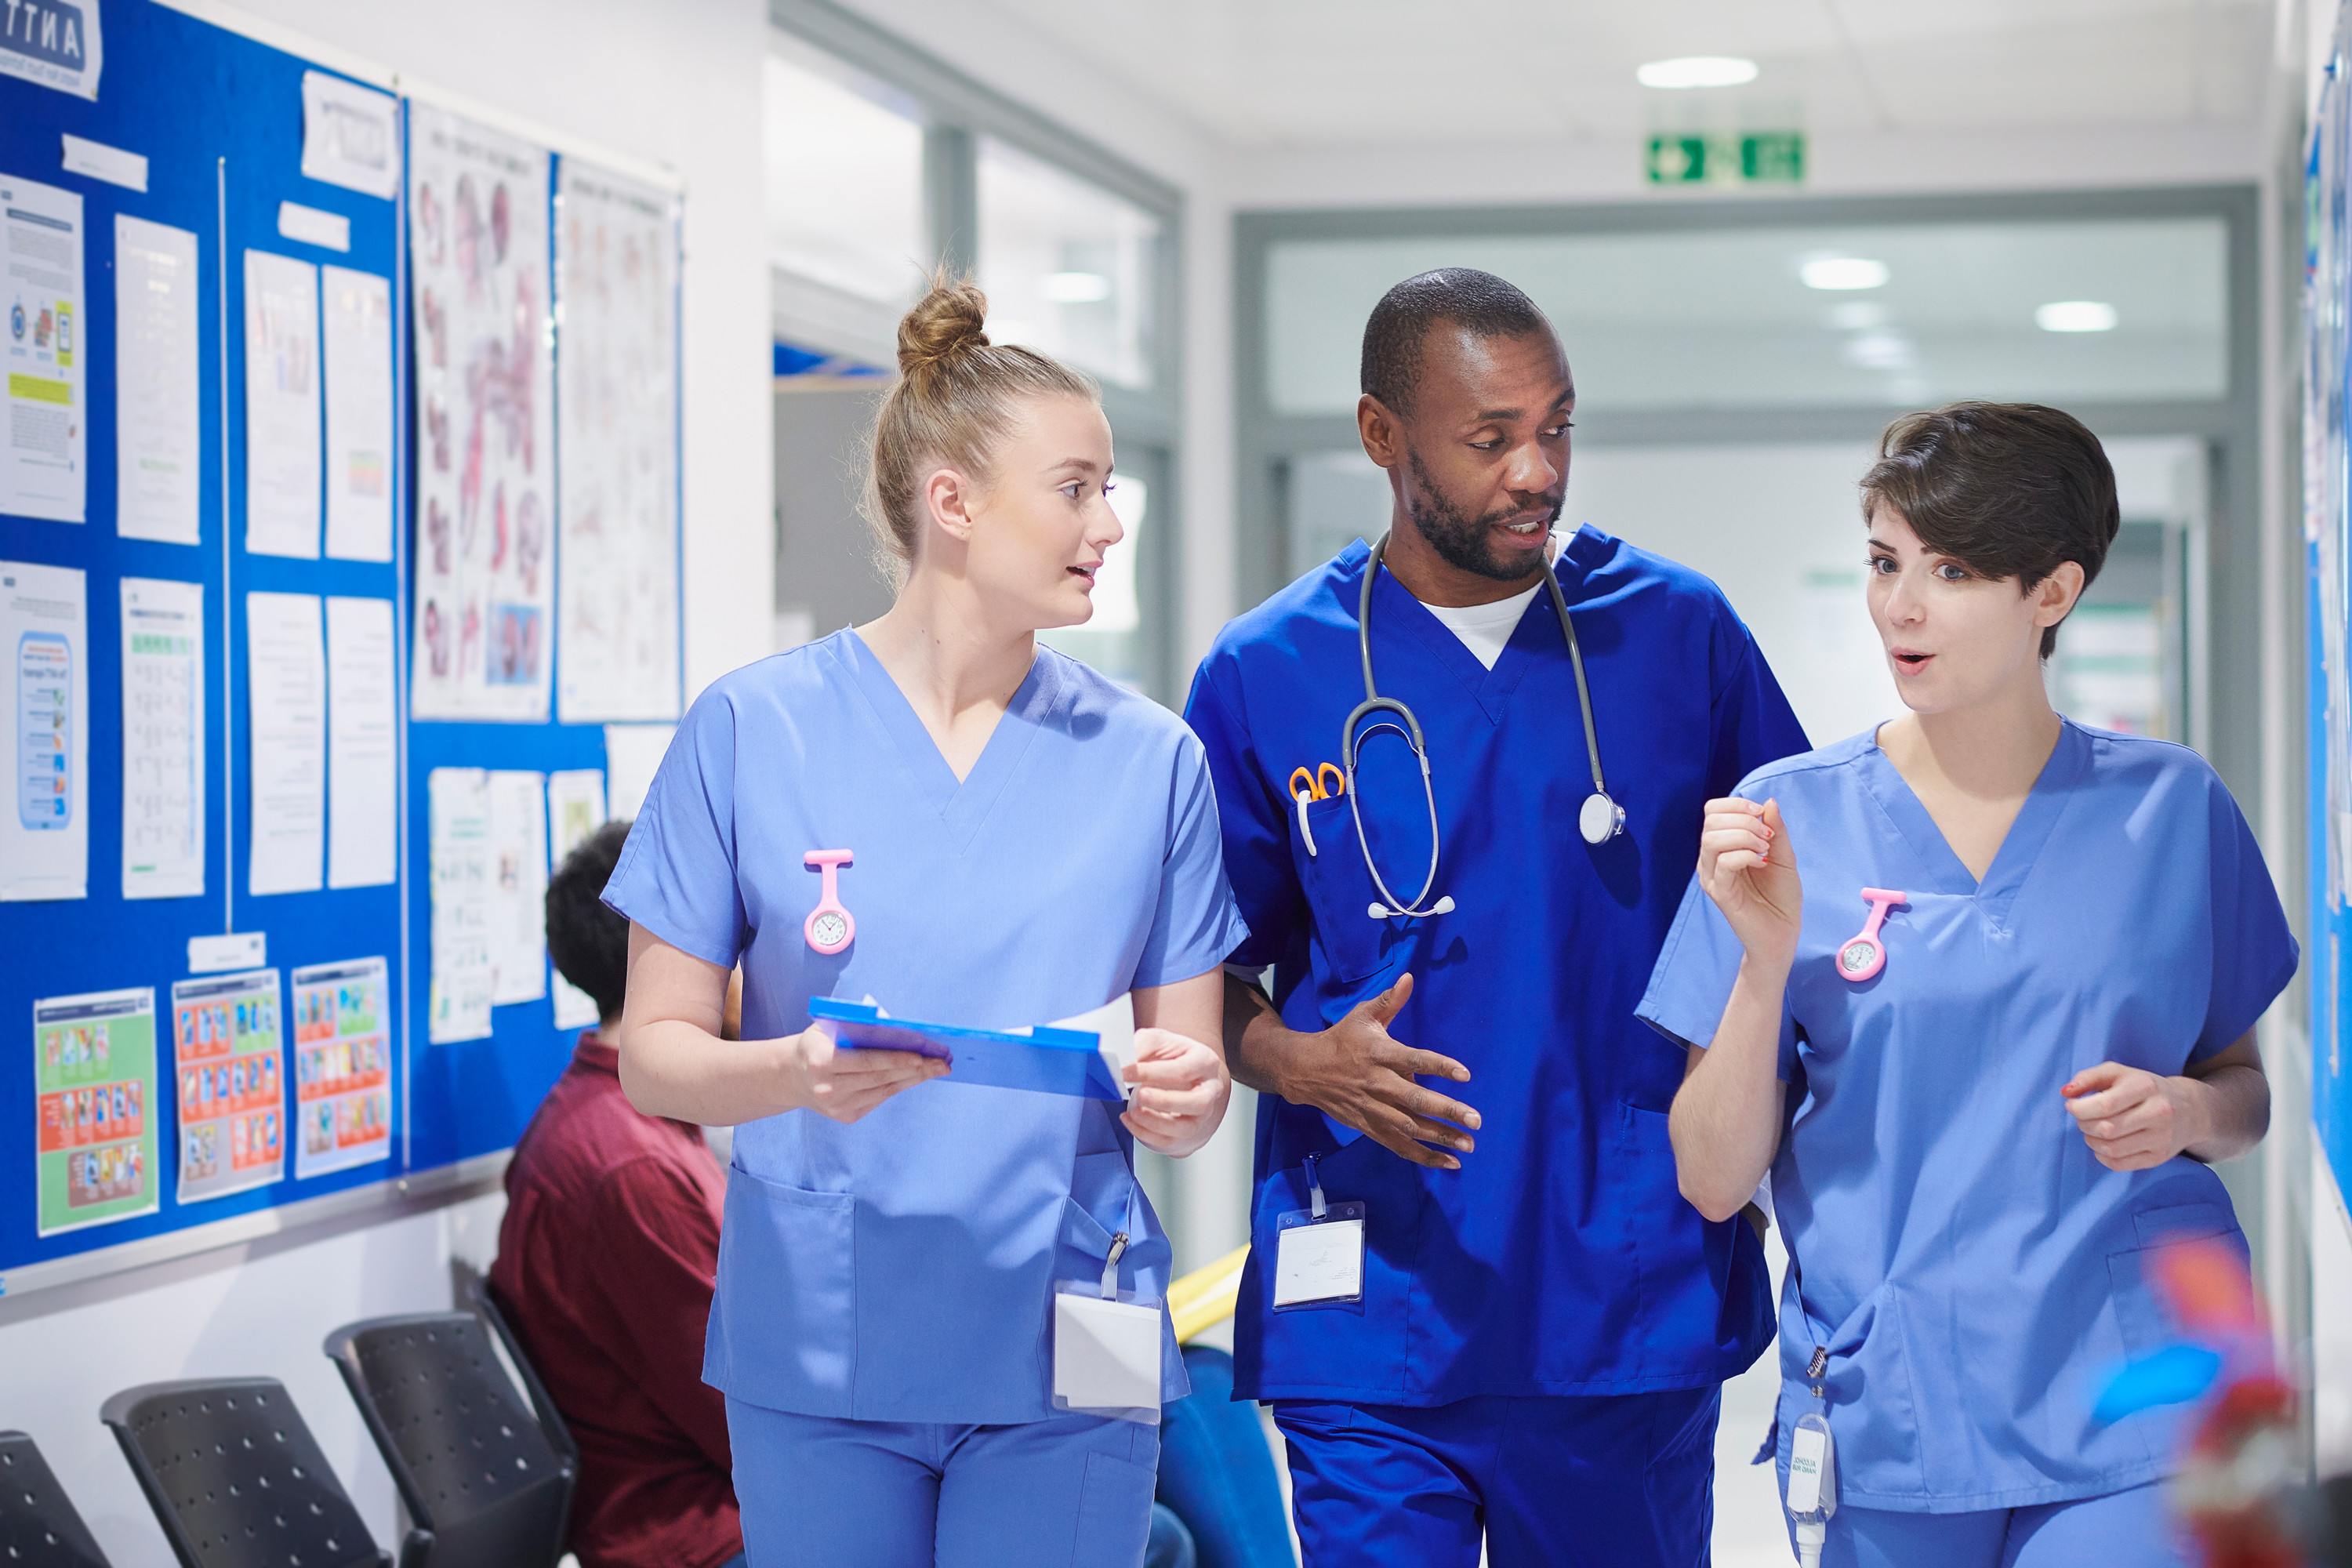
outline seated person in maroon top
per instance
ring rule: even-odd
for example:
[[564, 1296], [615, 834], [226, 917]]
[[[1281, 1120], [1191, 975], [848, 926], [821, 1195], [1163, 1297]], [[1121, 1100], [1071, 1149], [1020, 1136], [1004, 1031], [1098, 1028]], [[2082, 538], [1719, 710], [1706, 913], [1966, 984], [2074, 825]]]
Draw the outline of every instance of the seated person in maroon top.
[[[518, 1143], [505, 1178], [509, 1201], [491, 1279], [508, 1305], [516, 1332], [581, 1448], [581, 1470], [567, 1543], [583, 1568], [722, 1568], [742, 1554], [723, 1396], [700, 1380], [704, 1342], [719, 1253], [724, 1180], [698, 1128], [638, 1113], [623, 1095], [615, 1050], [590, 1029]], [[606, 1028], [618, 1024], [625, 985], [627, 924], [599, 899], [626, 837], [627, 824], [610, 823], [579, 846], [552, 877], [546, 894], [547, 945], [556, 970], [595, 1001]]]

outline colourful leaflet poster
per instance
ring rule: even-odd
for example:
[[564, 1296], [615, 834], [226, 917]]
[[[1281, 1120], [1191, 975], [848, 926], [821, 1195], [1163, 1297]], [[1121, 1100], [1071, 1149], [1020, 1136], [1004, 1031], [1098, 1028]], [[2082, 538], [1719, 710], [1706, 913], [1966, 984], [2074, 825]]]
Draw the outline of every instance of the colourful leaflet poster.
[[178, 982], [172, 988], [180, 1137], [177, 1201], [183, 1204], [217, 1197], [277, 1181], [283, 1175], [285, 1121], [278, 971], [273, 968]]
[[34, 1003], [38, 1235], [44, 1236], [152, 1213], [158, 1208], [154, 991], [146, 987], [38, 1000]]
[[390, 1157], [390, 1050], [385, 959], [376, 957], [296, 969], [292, 973], [297, 1103], [296, 1173], [298, 1180]]

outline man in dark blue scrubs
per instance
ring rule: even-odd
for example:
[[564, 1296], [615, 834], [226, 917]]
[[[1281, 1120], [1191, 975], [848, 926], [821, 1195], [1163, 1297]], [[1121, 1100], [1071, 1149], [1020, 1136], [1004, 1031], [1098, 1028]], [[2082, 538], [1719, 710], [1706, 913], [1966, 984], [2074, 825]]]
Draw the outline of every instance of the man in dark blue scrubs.
[[[1237, 1318], [1236, 1395], [1270, 1400], [1288, 1442], [1297, 1528], [1310, 1568], [1368, 1563], [1475, 1568], [1484, 1542], [1493, 1564], [1695, 1565], [1706, 1562], [1718, 1384], [1750, 1364], [1772, 1333], [1759, 1234], [1740, 1219], [1711, 1226], [1678, 1194], [1666, 1114], [1684, 1067], [1633, 1016], [1696, 859], [1703, 802], [1808, 742], [1747, 630], [1706, 578], [1588, 527], [1547, 542], [1566, 498], [1574, 386], [1558, 337], [1527, 296], [1491, 274], [1449, 268], [1407, 279], [1381, 300], [1365, 331], [1359, 434], [1394, 496], [1383, 565], [1360, 541], [1227, 626], [1197, 675], [1187, 710], [1216, 782], [1228, 872], [1251, 932], [1228, 968], [1273, 971], [1274, 998], [1238, 975], [1228, 980], [1227, 1047], [1235, 1078], [1260, 1089], [1253, 1248]], [[1412, 710], [1374, 710], [1342, 738], [1368, 688], [1358, 605], [1369, 567], [1370, 679]], [[1590, 724], [1547, 571], [1556, 574], [1590, 689]]]

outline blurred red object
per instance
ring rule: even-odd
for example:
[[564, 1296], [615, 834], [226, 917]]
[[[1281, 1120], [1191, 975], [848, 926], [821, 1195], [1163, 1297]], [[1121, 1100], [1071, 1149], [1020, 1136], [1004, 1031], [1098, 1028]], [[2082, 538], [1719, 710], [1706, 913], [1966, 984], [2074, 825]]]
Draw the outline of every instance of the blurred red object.
[[2204, 1568], [2301, 1568], [2306, 1562], [2293, 1512], [2305, 1481], [2298, 1436], [2296, 1393], [2276, 1372], [2264, 1311], [2249, 1273], [2232, 1247], [2207, 1238], [2160, 1247], [2150, 1258], [2156, 1284], [2183, 1336], [2221, 1353], [2224, 1363], [2213, 1394], [2209, 1395], [2169, 1490], [2174, 1510], [2200, 1545]]

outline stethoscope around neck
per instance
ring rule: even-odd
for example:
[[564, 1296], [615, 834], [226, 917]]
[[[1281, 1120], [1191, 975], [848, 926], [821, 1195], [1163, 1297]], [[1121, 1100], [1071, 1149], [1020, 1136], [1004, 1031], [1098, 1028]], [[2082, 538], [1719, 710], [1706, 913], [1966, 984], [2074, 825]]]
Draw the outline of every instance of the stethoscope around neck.
[[[1359, 612], [1360, 648], [1366, 698], [1349, 713], [1344, 724], [1341, 748], [1346, 794], [1353, 817], [1359, 848], [1380, 900], [1368, 906], [1370, 919], [1424, 918], [1452, 912], [1457, 906], [1449, 895], [1431, 902], [1440, 859], [1439, 826], [1424, 732], [1412, 710], [1402, 700], [1379, 695], [1374, 679], [1369, 627], [1372, 598], [1389, 536], [1385, 531], [1370, 551], [1360, 593]], [[1364, 737], [1386, 729], [1404, 736], [1419, 764], [1429, 818], [1432, 850], [1424, 880], [1413, 901], [1401, 900], [1384, 881], [1371, 854], [1361, 816], [1357, 770], [1358, 752]], [[1608, 795], [1599, 758], [1593, 711], [1575, 628], [1555, 572], [1548, 562], [1543, 579], [1566, 639], [1573, 668], [1593, 788], [1579, 811], [1580, 834], [1589, 845], [1599, 846], [1624, 831], [1625, 811]], [[1366, 719], [1383, 712], [1394, 717], [1362, 729]]]

